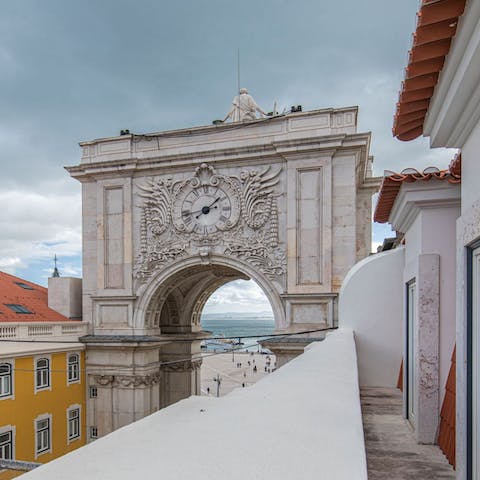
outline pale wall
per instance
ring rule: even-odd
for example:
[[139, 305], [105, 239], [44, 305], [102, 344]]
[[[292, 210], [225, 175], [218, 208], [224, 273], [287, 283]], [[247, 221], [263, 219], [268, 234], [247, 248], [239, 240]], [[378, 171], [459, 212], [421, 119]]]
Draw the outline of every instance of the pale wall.
[[60, 313], [66, 317], [72, 319], [82, 320], [82, 278], [66, 277], [50, 277], [48, 280], [48, 307]]
[[480, 145], [480, 122], [478, 122], [462, 149], [462, 181], [461, 185], [462, 199], [462, 214], [470, 209], [474, 205], [480, 201], [480, 190], [479, 186], [480, 172], [480, 163], [479, 159]]
[[[437, 208], [422, 209], [416, 217], [405, 236], [405, 259], [404, 284], [415, 278], [418, 280], [418, 267], [419, 255], [430, 254], [439, 255], [440, 259], [439, 277], [440, 287], [439, 322], [439, 401], [440, 407], [445, 393], [445, 387], [451, 362], [451, 357], [455, 341], [455, 301], [456, 279], [455, 275], [456, 263], [455, 253], [456, 243], [455, 224], [460, 212], [458, 206], [444, 206]], [[418, 281], [416, 298], [418, 298]]]
[[[478, 186], [478, 180], [480, 176], [480, 164], [479, 160], [480, 144], [480, 122], [478, 122], [462, 148], [462, 215], [457, 222], [457, 308], [456, 312], [457, 324], [457, 369], [456, 373], [457, 385], [457, 419], [456, 442], [456, 456], [458, 477], [463, 480], [467, 466], [467, 447], [466, 443], [467, 433], [467, 414], [465, 406], [467, 402], [467, 346], [468, 342], [467, 329], [467, 296], [466, 287], [467, 273], [465, 267], [467, 260], [467, 251], [466, 246], [480, 239], [480, 190]], [[480, 395], [480, 386], [476, 385], [477, 395]]]
[[378, 386], [391, 387], [396, 385], [402, 356], [403, 292], [403, 286], [404, 248], [399, 248], [394, 250], [373, 255], [356, 264], [346, 276], [339, 296], [339, 326], [353, 329], [358, 353], [359, 381], [361, 386]]
[[456, 258], [455, 254], [456, 244], [455, 224], [460, 212], [459, 207], [444, 208], [440, 209], [430, 209], [423, 212], [424, 221], [423, 226], [423, 235], [424, 245], [430, 245], [430, 251], [424, 253], [434, 253], [440, 255], [440, 324], [439, 337], [440, 363], [439, 367], [440, 381], [440, 399], [443, 401], [447, 379], [451, 364], [451, 357], [455, 342], [455, 302], [456, 280], [455, 274], [456, 266]]

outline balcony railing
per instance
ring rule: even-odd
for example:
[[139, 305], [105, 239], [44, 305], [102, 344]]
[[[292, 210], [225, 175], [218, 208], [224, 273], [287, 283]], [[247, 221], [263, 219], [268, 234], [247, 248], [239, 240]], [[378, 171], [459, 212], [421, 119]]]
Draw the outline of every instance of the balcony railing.
[[39, 337], [43, 339], [48, 338], [58, 340], [75, 340], [82, 336], [87, 334], [88, 324], [85, 322], [76, 322], [15, 322], [0, 324], [0, 339], [19, 340], [23, 340], [27, 339], [32, 340]]

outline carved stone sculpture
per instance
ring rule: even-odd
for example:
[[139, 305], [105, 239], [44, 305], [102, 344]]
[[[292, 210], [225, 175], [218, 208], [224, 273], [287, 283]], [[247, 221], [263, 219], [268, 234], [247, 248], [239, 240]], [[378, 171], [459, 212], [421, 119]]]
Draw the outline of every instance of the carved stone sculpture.
[[256, 112], [260, 113], [261, 115], [265, 116], [267, 115], [256, 103], [252, 97], [248, 93], [247, 88], [241, 88], [239, 91], [239, 95], [235, 96], [232, 102], [232, 107], [223, 121], [225, 122], [227, 119], [231, 118], [232, 122], [239, 122], [251, 120], [256, 120]]
[[183, 180], [174, 181], [170, 178], [153, 179], [143, 185], [137, 185], [144, 200], [141, 213], [140, 240], [140, 252], [137, 259], [135, 277], [143, 282], [155, 271], [183, 256], [198, 255], [203, 258], [213, 252], [234, 257], [248, 262], [268, 276], [274, 278], [286, 273], [286, 254], [279, 246], [277, 197], [281, 194], [276, 191], [281, 169], [274, 171], [268, 166], [261, 169], [243, 170], [238, 177], [219, 174], [211, 165], [201, 164], [192, 176]]

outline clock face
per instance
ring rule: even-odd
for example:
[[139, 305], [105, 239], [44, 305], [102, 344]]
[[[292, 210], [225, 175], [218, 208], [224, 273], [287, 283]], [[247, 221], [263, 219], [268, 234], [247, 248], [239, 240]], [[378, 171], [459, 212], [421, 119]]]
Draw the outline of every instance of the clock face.
[[239, 209], [236, 200], [236, 196], [227, 185], [207, 185], [209, 184], [187, 188], [180, 194], [175, 203], [174, 212], [174, 223], [176, 228], [182, 231], [205, 235], [211, 234], [231, 228], [238, 221]]

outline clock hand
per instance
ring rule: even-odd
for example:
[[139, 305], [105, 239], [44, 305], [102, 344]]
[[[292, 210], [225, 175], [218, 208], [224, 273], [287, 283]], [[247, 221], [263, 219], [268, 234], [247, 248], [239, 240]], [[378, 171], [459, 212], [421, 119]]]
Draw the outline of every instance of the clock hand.
[[[217, 197], [210, 205], [202, 207], [202, 209], [198, 211], [191, 213], [195, 213], [199, 212], [199, 214], [194, 218], [198, 219], [202, 214], [208, 214], [213, 206], [213, 205], [219, 201], [221, 197]], [[217, 208], [217, 206], [213, 207], [215, 208]]]
[[220, 197], [218, 197], [211, 203], [213, 204], [209, 205], [209, 209], [210, 208], [216, 203], [220, 200]]
[[[194, 217], [197, 219], [203, 214], [208, 214], [210, 211], [211, 207], [207, 206], [206, 206], [202, 208], [203, 209], [197, 212], [201, 212], [199, 214]], [[218, 206], [214, 206], [213, 208], [218, 208]], [[198, 213], [196, 212], [191, 212], [194, 213]]]
[[220, 200], [220, 197], [216, 198], [209, 206], [205, 206], [200, 209], [196, 211], [193, 211], [188, 214], [191, 214], [204, 213], [204, 209], [209, 208], [210, 208], [216, 203]]

